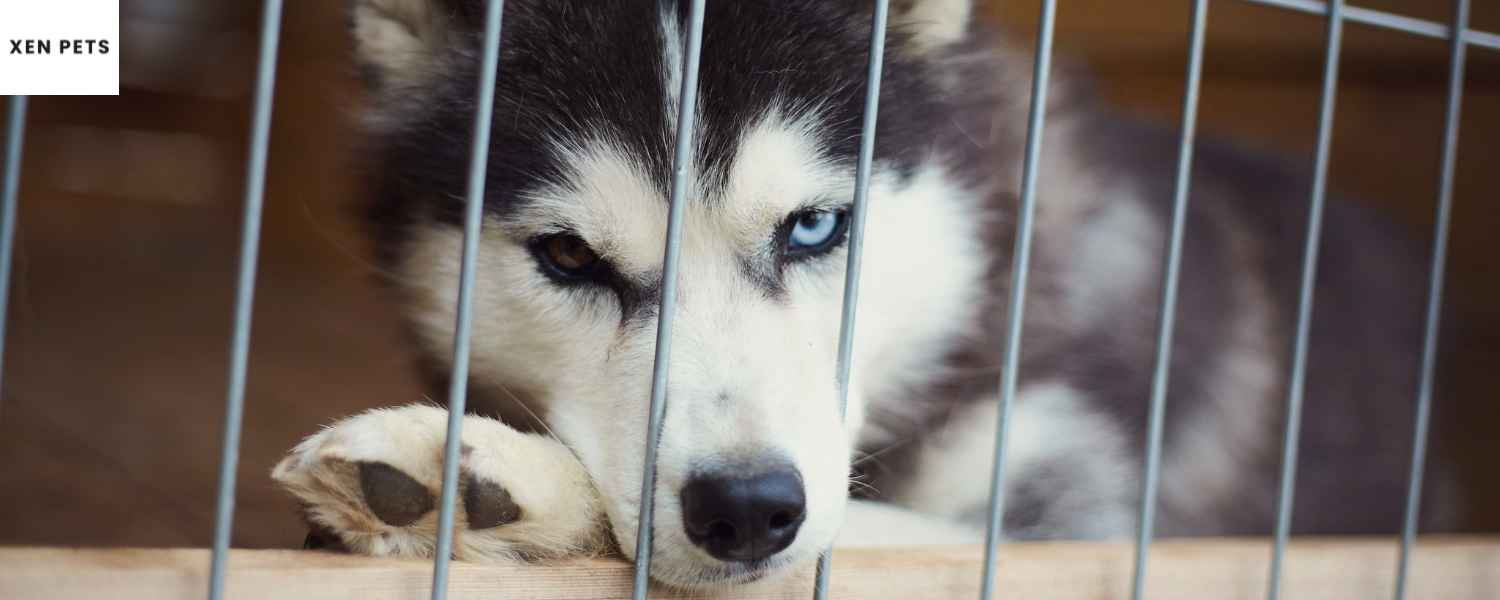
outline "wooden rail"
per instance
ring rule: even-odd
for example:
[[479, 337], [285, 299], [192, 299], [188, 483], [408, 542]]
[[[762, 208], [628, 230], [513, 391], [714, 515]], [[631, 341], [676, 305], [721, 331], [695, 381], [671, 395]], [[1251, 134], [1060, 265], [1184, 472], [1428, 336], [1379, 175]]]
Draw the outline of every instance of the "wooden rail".
[[[205, 592], [208, 555], [206, 550], [0, 548], [0, 597], [9, 600], [88, 598], [171, 600], [201, 598]], [[429, 562], [356, 557], [316, 552], [245, 550], [232, 553], [227, 588], [230, 598], [332, 599], [425, 599], [432, 571]], [[848, 599], [957, 599], [977, 597], [980, 549], [970, 546], [912, 549], [840, 549], [834, 556], [833, 597]], [[1007, 599], [1096, 600], [1126, 597], [1131, 573], [1131, 548], [1123, 543], [1015, 543], [1001, 549], [998, 597]], [[1264, 597], [1269, 549], [1265, 540], [1215, 539], [1161, 542], [1153, 545], [1148, 593], [1153, 600], [1255, 599]], [[449, 597], [455, 599], [587, 600], [629, 598], [631, 568], [623, 562], [599, 559], [537, 566], [454, 564]], [[1313, 539], [1296, 541], [1290, 546], [1283, 590], [1287, 599], [1370, 600], [1391, 597], [1396, 544], [1390, 539]], [[1411, 599], [1492, 600], [1500, 597], [1500, 538], [1446, 537], [1423, 540], [1414, 559]], [[652, 598], [808, 599], [812, 574], [805, 571], [774, 581], [714, 592], [657, 591]]]

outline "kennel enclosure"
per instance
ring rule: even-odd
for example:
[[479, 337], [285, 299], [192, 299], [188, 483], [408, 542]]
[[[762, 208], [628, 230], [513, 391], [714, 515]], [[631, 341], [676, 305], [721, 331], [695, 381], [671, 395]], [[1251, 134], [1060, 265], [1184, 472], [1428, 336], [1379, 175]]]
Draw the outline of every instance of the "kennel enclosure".
[[[770, 590], [744, 589], [752, 597], [826, 597], [831, 590], [845, 597], [897, 597], [896, 574], [952, 584], [923, 584], [947, 597], [976, 593], [982, 597], [1065, 596], [1067, 579], [1092, 576], [1110, 591], [1127, 582], [1132, 597], [1188, 597], [1203, 585], [1256, 587], [1273, 599], [1296, 592], [1334, 597], [1482, 597], [1496, 588], [1486, 573], [1500, 572], [1500, 552], [1493, 543], [1441, 538], [1417, 545], [1417, 522], [1431, 406], [1466, 57], [1469, 47], [1500, 51], [1500, 35], [1468, 29], [1469, 0], [1457, 0], [1450, 25], [1345, 5], [1342, 0], [1247, 0], [1324, 17], [1327, 29], [1322, 93], [1305, 243], [1283, 445], [1281, 490], [1271, 554], [1258, 542], [1152, 542], [1166, 387], [1193, 153], [1209, 1], [1194, 0], [1174, 197], [1159, 323], [1138, 537], [1131, 552], [1111, 545], [1056, 547], [1001, 544], [1007, 415], [1016, 391], [1023, 316], [1057, 8], [1056, 0], [1043, 0], [1037, 45], [1005, 339], [1000, 411], [993, 464], [989, 526], [985, 551], [838, 551], [815, 570]], [[1308, 334], [1312, 321], [1312, 296], [1333, 129], [1343, 27], [1348, 21], [1450, 42], [1448, 95], [1423, 348], [1418, 409], [1411, 422], [1415, 448], [1408, 480], [1407, 514], [1398, 547], [1360, 541], [1290, 542], [1290, 527]], [[437, 557], [431, 568], [380, 560], [229, 550], [239, 443], [242, 428], [259, 235], [283, 2], [267, 0], [263, 16], [250, 144], [214, 544], [211, 551], [3, 550], [8, 567], [0, 571], [0, 595], [22, 597], [62, 589], [85, 595], [118, 580], [140, 590], [202, 587], [210, 597], [273, 592], [276, 582], [333, 595], [334, 585], [361, 586], [367, 577], [380, 582], [385, 593], [429, 591], [433, 598], [491, 592], [576, 597], [665, 594], [648, 586], [652, 502], [643, 502], [636, 566], [591, 562], [541, 567], [452, 565], [448, 559], [456, 494], [459, 427], [465, 401], [473, 290], [493, 94], [505, 75], [497, 72], [504, 0], [488, 2], [470, 170], [459, 303]], [[652, 440], [659, 434], [665, 404], [682, 214], [692, 156], [693, 122], [705, 0], [692, 1], [679, 121], [649, 422]], [[873, 1], [866, 109], [861, 137], [839, 347], [840, 391], [846, 393], [857, 301], [862, 239], [889, 1]], [[15, 232], [27, 98], [10, 99], [0, 220], [0, 315], [4, 313]], [[649, 443], [642, 495], [649, 499], [655, 448]], [[75, 578], [90, 588], [47, 587], [49, 577]], [[1027, 569], [1052, 571], [1050, 576], [1039, 575], [1027, 586]], [[1201, 572], [1203, 580], [1170, 576]]]

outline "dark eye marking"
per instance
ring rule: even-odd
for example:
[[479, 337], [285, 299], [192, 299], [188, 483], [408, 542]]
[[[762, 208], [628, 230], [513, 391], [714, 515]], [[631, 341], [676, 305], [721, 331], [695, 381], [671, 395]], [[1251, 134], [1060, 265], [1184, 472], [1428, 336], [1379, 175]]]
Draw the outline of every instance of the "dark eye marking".
[[559, 286], [584, 291], [596, 291], [613, 292], [623, 315], [628, 318], [655, 302], [659, 294], [659, 286], [655, 283], [647, 283], [624, 276], [603, 256], [577, 234], [565, 230], [536, 236], [527, 242], [526, 246], [536, 262], [539, 271]]
[[611, 268], [581, 237], [571, 233], [555, 233], [536, 237], [527, 245], [544, 273], [560, 283], [603, 283], [602, 278], [610, 274]]

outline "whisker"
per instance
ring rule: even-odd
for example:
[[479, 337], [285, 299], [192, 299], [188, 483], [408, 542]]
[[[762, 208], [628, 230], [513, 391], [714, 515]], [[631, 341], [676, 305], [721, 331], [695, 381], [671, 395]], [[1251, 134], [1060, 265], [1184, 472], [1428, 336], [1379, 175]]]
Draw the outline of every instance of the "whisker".
[[856, 467], [872, 460], [876, 460], [880, 456], [914, 441], [918, 438], [915, 437], [908, 437], [896, 441], [876, 451], [866, 453], [851, 463], [851, 467]]
[[869, 483], [863, 482], [855, 478], [851, 478], [848, 480], [848, 484], [858, 489], [865, 490], [872, 497], [877, 497], [881, 495], [878, 489]]
[[381, 267], [346, 245], [335, 237], [313, 211], [305, 195], [300, 200], [299, 205], [302, 215], [315, 233], [340, 254], [352, 261], [357, 266], [363, 268], [365, 272], [382, 276], [397, 282], [403, 281], [399, 274]]
[[551, 429], [544, 420], [523, 401], [503, 384], [497, 384], [497, 387], [508, 396], [538, 424], [542, 427], [551, 439], [566, 447], [568, 446]]

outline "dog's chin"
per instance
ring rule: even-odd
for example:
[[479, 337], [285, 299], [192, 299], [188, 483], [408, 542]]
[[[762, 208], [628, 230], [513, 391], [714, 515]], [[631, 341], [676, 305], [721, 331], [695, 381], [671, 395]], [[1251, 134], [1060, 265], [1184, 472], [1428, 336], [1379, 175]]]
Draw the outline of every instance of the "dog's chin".
[[688, 589], [707, 589], [731, 587], [763, 581], [773, 581], [795, 570], [796, 566], [811, 559], [799, 553], [784, 553], [762, 560], [739, 563], [719, 563], [712, 565], [698, 565], [688, 568], [674, 569], [675, 573], [669, 578], [659, 578], [660, 582], [670, 586]]

